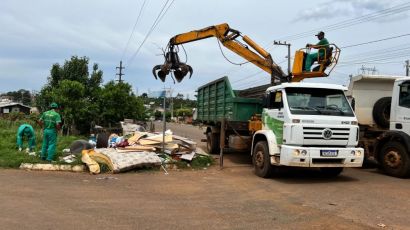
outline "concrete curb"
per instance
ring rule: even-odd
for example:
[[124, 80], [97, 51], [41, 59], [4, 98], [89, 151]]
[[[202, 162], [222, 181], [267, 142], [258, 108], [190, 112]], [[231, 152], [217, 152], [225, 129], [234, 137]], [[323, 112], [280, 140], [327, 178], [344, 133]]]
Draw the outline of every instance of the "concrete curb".
[[26, 163], [22, 163], [19, 168], [21, 169], [28, 170], [48, 171], [63, 171], [80, 172], [84, 172], [86, 171], [86, 167], [82, 165], [69, 165], [49, 164], [45, 164], [37, 163], [39, 164]]

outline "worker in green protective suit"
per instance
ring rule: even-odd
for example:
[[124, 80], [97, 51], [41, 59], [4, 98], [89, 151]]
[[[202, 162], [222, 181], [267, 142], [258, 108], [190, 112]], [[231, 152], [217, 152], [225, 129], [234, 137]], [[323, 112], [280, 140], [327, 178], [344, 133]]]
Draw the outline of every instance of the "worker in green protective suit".
[[43, 127], [43, 138], [41, 155], [41, 159], [43, 160], [52, 161], [54, 158], [55, 153], [56, 149], [57, 139], [57, 132], [61, 127], [61, 118], [60, 114], [55, 111], [59, 108], [58, 107], [57, 103], [51, 103], [50, 106], [50, 110], [47, 111], [42, 114], [40, 118], [39, 122]]
[[28, 140], [28, 147], [26, 148], [26, 152], [31, 152], [34, 150], [35, 144], [35, 135], [34, 130], [32, 126], [28, 124], [23, 124], [19, 126], [17, 133], [17, 146], [20, 152], [23, 148], [23, 140], [26, 139]]
[[318, 49], [319, 51], [314, 53], [310, 53], [306, 55], [305, 62], [305, 66], [304, 71], [309, 72], [313, 63], [318, 60], [319, 57], [322, 58], [325, 56], [325, 53], [328, 47], [329, 47], [329, 43], [327, 39], [325, 37], [325, 33], [322, 31], [319, 32], [319, 33], [315, 35], [319, 40], [319, 41], [316, 45], [308, 44], [306, 46], [307, 48], [311, 48]]

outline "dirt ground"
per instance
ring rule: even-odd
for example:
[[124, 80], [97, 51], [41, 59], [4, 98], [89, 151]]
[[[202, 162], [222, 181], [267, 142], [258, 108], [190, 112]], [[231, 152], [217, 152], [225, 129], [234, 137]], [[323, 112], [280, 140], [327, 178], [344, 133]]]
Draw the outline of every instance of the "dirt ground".
[[[264, 179], [254, 176], [248, 154], [229, 153], [224, 158], [224, 169], [220, 171], [218, 165], [198, 170], [169, 171], [168, 176], [162, 171], [140, 171], [121, 174], [103, 174], [94, 176], [83, 173], [40, 172], [0, 169], [0, 229], [234, 229], [410, 229], [410, 184], [408, 179], [398, 179], [381, 174], [374, 169], [347, 169], [339, 178], [328, 179], [321, 176], [319, 172], [312, 170], [287, 170], [278, 178]], [[203, 137], [201, 131], [198, 127], [171, 124], [167, 126], [177, 134], [190, 137], [198, 141]]]

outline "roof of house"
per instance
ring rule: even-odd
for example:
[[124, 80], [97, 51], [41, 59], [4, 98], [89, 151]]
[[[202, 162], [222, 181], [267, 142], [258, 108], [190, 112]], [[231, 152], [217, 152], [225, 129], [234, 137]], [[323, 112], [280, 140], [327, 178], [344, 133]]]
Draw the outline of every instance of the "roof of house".
[[14, 102], [10, 100], [6, 99], [2, 99], [1, 101], [0, 99], [0, 108], [5, 107], [17, 105], [19, 105], [27, 108], [31, 108], [31, 107], [18, 102]]

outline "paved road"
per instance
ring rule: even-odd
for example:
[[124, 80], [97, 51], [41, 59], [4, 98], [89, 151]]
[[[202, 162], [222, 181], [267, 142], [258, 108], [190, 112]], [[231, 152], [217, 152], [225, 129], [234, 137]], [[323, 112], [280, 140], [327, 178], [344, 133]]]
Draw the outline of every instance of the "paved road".
[[[82, 173], [33, 172], [18, 170], [0, 170], [0, 229], [231, 229], [383, 229], [377, 225], [386, 225], [385, 229], [410, 229], [410, 180], [397, 179], [380, 174], [374, 169], [361, 170], [353, 169], [347, 170], [337, 179], [328, 179], [321, 177], [320, 173], [310, 170], [294, 170], [286, 172], [279, 178], [263, 179], [255, 176], [246, 154], [228, 154], [224, 170], [220, 170], [216, 167], [200, 170], [170, 171], [169, 176], [160, 171], [148, 171], [113, 175], [107, 174], [94, 176]], [[180, 127], [188, 136], [201, 138], [198, 127], [170, 126], [177, 134]]]

